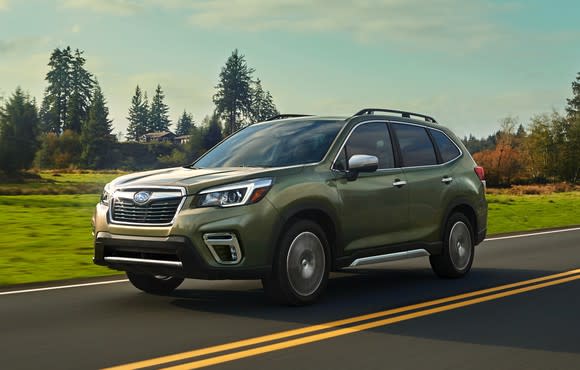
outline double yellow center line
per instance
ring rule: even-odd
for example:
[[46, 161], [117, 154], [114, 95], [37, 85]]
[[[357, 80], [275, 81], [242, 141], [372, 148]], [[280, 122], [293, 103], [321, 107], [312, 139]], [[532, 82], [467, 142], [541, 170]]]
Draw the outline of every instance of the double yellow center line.
[[[519, 282], [443, 298], [421, 303], [325, 323], [224, 344], [175, 354], [113, 367], [104, 370], [129, 370], [164, 366], [187, 360], [187, 362], [164, 368], [166, 370], [178, 370], [195, 369], [219, 364], [284, 349], [337, 337], [416, 318], [527, 292], [580, 279], [580, 269], [565, 272]], [[217, 355], [200, 359], [195, 359], [203, 356], [208, 356], [213, 354]], [[351, 324], [357, 324], [352, 326], [344, 327]], [[251, 346], [255, 347], [243, 349]], [[220, 354], [228, 351], [232, 352]]]

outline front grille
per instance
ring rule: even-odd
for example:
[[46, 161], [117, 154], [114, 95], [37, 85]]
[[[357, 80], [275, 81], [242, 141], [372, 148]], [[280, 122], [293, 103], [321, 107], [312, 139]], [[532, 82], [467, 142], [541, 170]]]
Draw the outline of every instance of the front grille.
[[170, 224], [174, 217], [182, 200], [181, 196], [174, 198], [168, 198], [150, 201], [144, 205], [137, 205], [132, 199], [114, 198], [111, 215], [113, 221], [130, 223], [145, 224]]

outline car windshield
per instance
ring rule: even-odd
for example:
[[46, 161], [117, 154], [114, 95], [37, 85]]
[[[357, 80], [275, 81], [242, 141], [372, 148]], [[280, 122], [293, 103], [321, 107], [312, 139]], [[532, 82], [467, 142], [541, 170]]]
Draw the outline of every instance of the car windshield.
[[341, 120], [307, 119], [303, 120], [273, 121], [252, 125], [232, 135], [193, 164], [197, 168], [234, 167], [278, 167], [320, 162], [345, 121]]

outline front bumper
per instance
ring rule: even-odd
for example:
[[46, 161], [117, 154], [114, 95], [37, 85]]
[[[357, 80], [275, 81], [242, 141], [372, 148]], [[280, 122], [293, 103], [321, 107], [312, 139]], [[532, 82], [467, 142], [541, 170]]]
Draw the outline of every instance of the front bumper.
[[168, 275], [186, 278], [209, 279], [257, 279], [269, 274], [269, 266], [241, 267], [209, 265], [200, 254], [189, 238], [181, 236], [157, 237], [146, 237], [115, 235], [107, 232], [99, 232], [96, 237], [94, 263], [119, 270], [158, 275]]
[[[94, 263], [115, 269], [152, 274], [177, 276], [187, 278], [214, 279], [249, 279], [260, 278], [270, 273], [272, 257], [280, 228], [280, 217], [277, 211], [266, 198], [257, 203], [245, 206], [226, 208], [193, 208], [187, 200], [171, 226], [139, 226], [116, 224], [109, 219], [108, 207], [101, 204], [97, 205], [93, 218], [95, 241]], [[242, 257], [237, 263], [223, 263], [216, 259], [216, 255], [208, 246], [207, 235], [228, 234], [236, 235]]]

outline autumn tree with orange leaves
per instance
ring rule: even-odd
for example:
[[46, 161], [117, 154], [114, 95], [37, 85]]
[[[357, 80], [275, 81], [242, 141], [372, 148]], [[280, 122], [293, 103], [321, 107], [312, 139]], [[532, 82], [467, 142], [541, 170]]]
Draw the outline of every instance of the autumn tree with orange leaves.
[[519, 124], [518, 119], [514, 117], [506, 117], [501, 122], [501, 128], [497, 135], [497, 143], [494, 149], [482, 151], [474, 154], [474, 160], [486, 169], [486, 177], [490, 184], [498, 185], [503, 184], [507, 185], [511, 184], [514, 178], [522, 175], [524, 168], [521, 151], [522, 144], [525, 131], [518, 130], [516, 135], [516, 128]]

